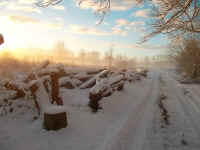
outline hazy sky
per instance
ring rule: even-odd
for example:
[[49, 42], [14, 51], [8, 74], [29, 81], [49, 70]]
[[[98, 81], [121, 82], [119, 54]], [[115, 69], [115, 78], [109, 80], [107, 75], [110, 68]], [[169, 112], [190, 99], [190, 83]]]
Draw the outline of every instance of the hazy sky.
[[134, 0], [112, 0], [111, 7], [111, 11], [100, 25], [95, 25], [98, 20], [94, 13], [95, 8], [87, 3], [83, 3], [81, 6], [77, 5], [77, 0], [65, 0], [58, 5], [45, 8], [40, 8], [35, 5], [36, 0], [0, 0], [0, 33], [4, 34], [5, 42], [4, 47], [8, 47], [13, 49], [31, 47], [49, 49], [58, 41], [63, 40], [68, 48], [76, 52], [80, 51], [80, 49], [85, 49], [90, 51], [95, 50], [103, 52], [109, 49], [113, 45], [116, 53], [121, 53], [130, 56], [147, 56], [156, 55], [162, 53], [164, 50], [168, 41], [166, 37], [160, 35], [152, 39], [148, 42], [142, 45], [138, 43], [142, 37], [146, 34], [146, 31], [150, 31], [148, 24], [151, 24], [150, 10], [148, 4], [145, 4], [141, 6], [134, 3]]

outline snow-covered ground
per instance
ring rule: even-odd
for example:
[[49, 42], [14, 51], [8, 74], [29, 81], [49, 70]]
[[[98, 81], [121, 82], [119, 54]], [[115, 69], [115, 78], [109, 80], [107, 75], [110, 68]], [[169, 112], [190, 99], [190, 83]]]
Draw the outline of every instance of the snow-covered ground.
[[[42, 125], [42, 119], [33, 119], [34, 115], [34, 112], [25, 110], [19, 113], [12, 113], [4, 116], [0, 116], [0, 150], [200, 150], [200, 98], [199, 85], [187, 85], [179, 84], [175, 77], [174, 72], [167, 70], [157, 70], [153, 69], [148, 73], [148, 77], [133, 83], [126, 83], [123, 91], [115, 92], [109, 97], [103, 98], [100, 102], [103, 109], [96, 113], [92, 113], [88, 106], [88, 94], [90, 89], [86, 89], [82, 90], [77, 88], [73, 90], [62, 88], [60, 92], [67, 110], [67, 115], [69, 124], [67, 128], [62, 129], [58, 131], [46, 131]], [[169, 116], [169, 124], [165, 123], [161, 114], [161, 110], [158, 106], [159, 99], [162, 94], [167, 97], [162, 102]]]

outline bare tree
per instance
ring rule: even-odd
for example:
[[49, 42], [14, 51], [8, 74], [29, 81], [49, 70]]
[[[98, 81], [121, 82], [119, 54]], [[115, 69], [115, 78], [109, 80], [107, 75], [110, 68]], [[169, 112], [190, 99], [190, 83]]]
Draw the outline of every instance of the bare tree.
[[100, 65], [100, 53], [97, 51], [90, 51], [92, 52], [88, 52], [88, 61], [89, 61], [91, 65]]
[[105, 61], [106, 61], [109, 69], [111, 69], [113, 65], [113, 59], [114, 61], [113, 52], [113, 48], [111, 47], [106, 53], [105, 51], [104, 57]]
[[86, 61], [87, 57], [86, 59], [87, 55], [84, 49], [82, 49], [79, 54], [78, 58], [79, 58], [81, 64], [84, 65], [86, 64]]

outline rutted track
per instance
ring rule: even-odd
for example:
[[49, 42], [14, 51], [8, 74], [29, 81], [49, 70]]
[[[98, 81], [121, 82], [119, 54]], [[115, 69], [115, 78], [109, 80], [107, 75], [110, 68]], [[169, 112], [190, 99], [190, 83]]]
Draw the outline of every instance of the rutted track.
[[108, 140], [108, 138], [106, 138], [104, 143], [99, 148], [98, 146], [98, 150], [117, 150], [115, 149], [124, 150], [131, 150], [129, 149], [137, 150], [148, 149], [144, 147], [145, 145], [145, 139], [147, 135], [147, 130], [148, 126], [151, 126], [152, 121], [153, 117], [153, 113], [156, 106], [156, 103], [158, 99], [160, 93], [159, 88], [159, 78], [160, 74], [158, 73], [152, 73], [152, 77], [151, 86], [149, 86], [148, 92], [144, 93], [143, 97], [140, 99], [138, 104], [134, 106], [131, 112], [129, 112], [127, 118], [120, 128], [111, 136], [110, 135]]
[[[167, 94], [170, 95], [171, 103], [169, 100], [169, 108], [171, 112], [173, 119], [172, 125], [173, 124], [174, 124], [173, 129], [171, 128], [168, 129], [168, 136], [169, 140], [171, 137], [171, 141], [176, 141], [175, 145], [177, 146], [176, 149], [199, 149], [200, 145], [199, 139], [200, 139], [200, 111], [199, 99], [197, 95], [193, 91], [190, 96], [190, 98], [186, 93], [185, 95], [183, 89], [184, 89], [183, 85], [181, 85], [169, 75], [162, 73], [163, 79], [165, 80], [166, 86]], [[188, 147], [180, 147], [180, 146], [178, 142], [179, 140], [180, 142], [183, 135], [189, 142], [187, 143], [189, 143]], [[172, 139], [175, 138], [170, 134], [172, 130], [177, 132], [178, 136], [176, 136], [176, 139]]]

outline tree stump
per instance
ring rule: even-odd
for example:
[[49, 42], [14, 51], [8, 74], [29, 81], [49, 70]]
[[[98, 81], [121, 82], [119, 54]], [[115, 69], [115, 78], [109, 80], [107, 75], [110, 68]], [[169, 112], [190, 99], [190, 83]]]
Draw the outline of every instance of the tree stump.
[[67, 115], [66, 111], [62, 110], [64, 109], [59, 109], [59, 106], [57, 112], [53, 112], [49, 111], [44, 112], [44, 120], [43, 124], [45, 129], [50, 130], [59, 130], [59, 129], [67, 127], [68, 124], [67, 119]]

